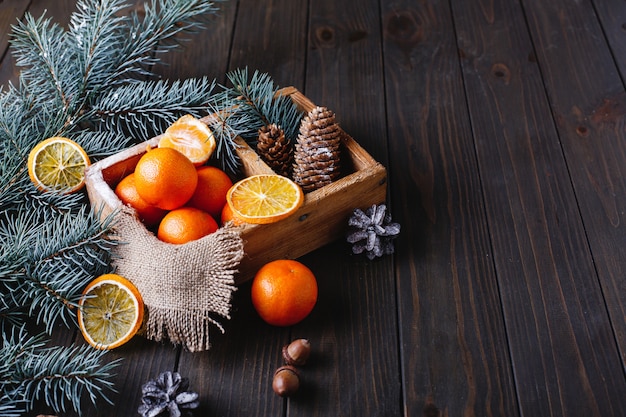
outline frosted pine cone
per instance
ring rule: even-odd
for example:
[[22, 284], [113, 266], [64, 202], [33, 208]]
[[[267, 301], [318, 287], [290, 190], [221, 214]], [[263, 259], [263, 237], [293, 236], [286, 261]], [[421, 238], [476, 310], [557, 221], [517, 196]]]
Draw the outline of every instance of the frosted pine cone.
[[388, 254], [394, 253], [394, 248], [393, 241], [400, 232], [400, 224], [392, 222], [391, 214], [386, 211], [386, 204], [373, 205], [364, 212], [360, 209], [355, 209], [348, 223], [351, 228], [351, 232], [347, 235], [347, 241], [353, 245], [352, 248], [354, 254], [359, 254], [365, 252], [367, 256], [370, 260]]
[[194, 392], [188, 391], [189, 383], [187, 379], [181, 377], [179, 373], [167, 371], [160, 374], [155, 380], [151, 380], [142, 386], [142, 403], [138, 409], [138, 413], [143, 417], [180, 417], [184, 415], [191, 415], [189, 410], [198, 408], [199, 404], [198, 394]]
[[260, 129], [257, 144], [257, 153], [272, 170], [278, 174], [283, 176], [290, 177], [291, 170], [293, 162], [293, 155], [291, 142], [285, 136], [283, 129], [275, 124], [271, 124]]
[[301, 186], [304, 192], [309, 192], [322, 187], [338, 179], [341, 173], [340, 153], [341, 139], [341, 131], [336, 121], [334, 112], [324, 107], [315, 107], [302, 121], [294, 152], [293, 180]]

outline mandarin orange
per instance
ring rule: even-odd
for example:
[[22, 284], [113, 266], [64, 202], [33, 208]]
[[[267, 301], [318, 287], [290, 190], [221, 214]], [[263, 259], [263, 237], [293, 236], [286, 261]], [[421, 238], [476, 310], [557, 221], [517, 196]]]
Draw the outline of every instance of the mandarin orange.
[[197, 169], [198, 179], [198, 183], [195, 191], [188, 203], [187, 206], [198, 208], [207, 212], [212, 215], [216, 219], [220, 217], [223, 208], [226, 201], [226, 195], [228, 191], [233, 184], [229, 176], [219, 168], [211, 166], [203, 166]]
[[212, 233], [218, 229], [217, 223], [210, 214], [198, 209], [191, 207], [183, 207], [171, 211], [165, 215], [160, 224], [157, 233], [157, 237], [162, 241], [175, 244], [182, 244], [199, 239]]
[[312, 271], [306, 266], [298, 261], [281, 259], [267, 263], [259, 269], [253, 280], [251, 290], [251, 298], [254, 307], [262, 319], [269, 324], [277, 326], [290, 326], [299, 322], [309, 315], [317, 302], [318, 290], [317, 281]]
[[235, 217], [233, 212], [229, 204], [227, 202], [223, 207], [220, 218], [221, 221], [221, 225], [224, 225], [229, 222], [232, 222], [235, 226], [244, 224], [245, 222]]
[[166, 210], [172, 210], [183, 206], [192, 196], [197, 185], [198, 179], [196, 168], [188, 158], [177, 150], [170, 148], [157, 148], [148, 150], [137, 163], [135, 170], [135, 181], [137, 192], [147, 203]]
[[122, 202], [123, 203], [135, 209], [140, 220], [148, 227], [158, 224], [168, 211], [149, 204], [141, 197], [137, 191], [135, 181], [135, 174], [131, 173], [122, 179], [115, 189], [115, 193]]

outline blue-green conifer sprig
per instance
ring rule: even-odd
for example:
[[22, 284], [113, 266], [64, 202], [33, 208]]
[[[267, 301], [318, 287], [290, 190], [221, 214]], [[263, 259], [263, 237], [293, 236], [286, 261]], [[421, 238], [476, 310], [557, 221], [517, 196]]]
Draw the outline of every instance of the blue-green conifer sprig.
[[160, 55], [176, 47], [180, 41], [185, 39], [176, 36], [182, 33], [193, 33], [204, 28], [207, 18], [215, 15], [220, 9], [214, 4], [225, 0], [211, 2], [176, 0], [154, 0], [145, 4], [143, 16], [134, 11], [129, 14], [130, 26], [124, 35], [129, 39], [116, 53], [117, 60], [115, 64], [116, 71], [112, 81], [136, 77], [151, 76], [150, 67], [160, 62]]
[[[120, 359], [105, 363], [104, 358], [106, 352], [93, 349], [86, 345], [67, 348], [61, 346], [53, 347], [46, 347], [48, 341], [42, 335], [30, 336], [24, 327], [1, 333], [4, 341], [0, 349], [0, 385], [4, 396], [17, 405], [16, 409], [31, 410], [37, 401], [42, 400], [57, 413], [66, 413], [69, 404], [75, 410], [80, 411], [80, 400], [85, 394], [94, 405], [99, 397], [111, 404], [108, 394], [115, 391], [111, 380], [112, 372], [120, 363]], [[16, 411], [9, 408], [7, 413]]]
[[222, 86], [223, 91], [219, 99], [233, 108], [237, 114], [245, 114], [248, 118], [248, 127], [241, 135], [248, 141], [253, 142], [258, 135], [258, 131], [261, 127], [273, 124], [280, 126], [289, 140], [296, 140], [300, 122], [303, 115], [290, 98], [280, 94], [279, 89], [268, 74], [255, 71], [250, 77], [247, 67], [227, 73], [227, 77], [232, 86]]
[[134, 132], [136, 142], [143, 141], [161, 133], [178, 118], [185, 114], [191, 114], [198, 118], [206, 115], [207, 107], [212, 97], [215, 81], [205, 77], [170, 82], [166, 80], [150, 81], [139, 81], [114, 88], [103, 94], [95, 104], [91, 116], [100, 123], [100, 129], [117, 132], [119, 134]]
[[40, 225], [35, 236], [29, 239], [28, 259], [17, 268], [5, 276], [4, 283], [12, 290], [9, 294], [16, 305], [29, 306], [28, 315], [35, 318], [36, 322], [44, 325], [48, 334], [60, 320], [68, 327], [75, 323], [75, 312], [83, 289], [94, 277], [110, 271], [110, 250], [119, 243], [114, 238], [111, 230], [112, 214], [104, 221], [100, 221], [98, 212], [91, 211], [87, 214], [84, 206], [78, 213], [71, 212]]

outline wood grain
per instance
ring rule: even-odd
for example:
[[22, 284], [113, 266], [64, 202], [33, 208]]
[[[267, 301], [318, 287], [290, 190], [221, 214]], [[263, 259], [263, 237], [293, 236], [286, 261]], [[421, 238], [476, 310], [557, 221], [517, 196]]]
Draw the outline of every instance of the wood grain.
[[404, 404], [406, 416], [452, 416], [519, 415], [502, 313], [487, 220], [484, 212], [481, 182], [467, 109], [451, 12], [446, 2], [432, 4], [424, 2], [395, 1], [383, 7], [384, 41], [390, 152], [393, 156], [392, 183], [394, 206], [400, 209], [409, 234], [400, 237], [396, 277], [398, 289]]
[[[318, 279], [320, 290], [318, 306], [306, 321], [294, 327], [292, 338], [306, 337], [311, 340], [315, 356], [303, 372], [303, 379], [307, 385], [300, 396], [289, 402], [287, 414], [302, 416], [352, 416], [356, 415], [383, 416], [399, 415], [401, 411], [400, 395], [401, 389], [397, 373], [398, 365], [397, 327], [395, 314], [389, 314], [396, 309], [395, 291], [390, 258], [370, 262], [364, 257], [350, 256], [350, 246], [341, 238], [333, 244], [304, 257], [303, 261], [312, 268]], [[377, 1], [310, 2], [309, 8], [306, 89], [313, 101], [334, 110], [343, 129], [347, 131], [378, 161], [387, 164], [384, 97], [373, 93], [383, 82], [380, 42], [381, 37]]]
[[[463, 52], [462, 66], [480, 170], [490, 234], [494, 250], [494, 259], [521, 412], [525, 415], [622, 415], [624, 409], [616, 409], [613, 402], [626, 388], [616, 349], [610, 320], [607, 314], [574, 192], [566, 183], [570, 175], [554, 125], [544, 88], [544, 82], [550, 91], [557, 74], [542, 72], [545, 54], [553, 55], [578, 43], [588, 32], [571, 31], [577, 37], [560, 44], [555, 23], [563, 20], [565, 9], [535, 2], [525, 8], [553, 36], [550, 40], [534, 38], [538, 62], [530, 58], [533, 47], [521, 8], [489, 3], [453, 1], [452, 6], [459, 47]], [[563, 56], [558, 65], [563, 68]]]
[[[529, 23], [534, 43], [542, 45], [563, 45], [555, 50], [542, 49], [537, 52], [557, 129], [578, 204], [585, 235], [592, 254], [594, 271], [589, 274], [590, 280], [599, 280], [603, 300], [608, 311], [620, 352], [622, 368], [626, 365], [626, 253], [618, 242], [623, 242], [626, 235], [626, 114], [626, 93], [623, 80], [625, 65], [624, 55], [618, 55], [624, 46], [615, 44], [617, 39], [609, 37], [611, 44], [607, 45], [602, 37], [604, 33], [614, 32], [614, 23], [606, 28], [588, 16], [594, 16], [594, 10], [586, 3], [574, 6], [562, 1], [542, 5], [530, 1]], [[609, 1], [601, 6], [603, 16], [626, 17], [626, 4]], [[563, 68], [577, 67], [575, 87], [559, 78]], [[604, 311], [593, 302], [593, 308], [584, 311], [588, 315], [604, 317]], [[590, 342], [596, 345], [599, 340], [593, 331]], [[611, 354], [606, 353], [609, 362], [604, 366], [614, 365]]]

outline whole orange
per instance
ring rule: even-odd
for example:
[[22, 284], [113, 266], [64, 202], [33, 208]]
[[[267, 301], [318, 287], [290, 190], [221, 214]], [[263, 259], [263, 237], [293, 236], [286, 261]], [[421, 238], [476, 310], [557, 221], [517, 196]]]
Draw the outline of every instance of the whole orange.
[[251, 298], [254, 307], [262, 319], [271, 325], [280, 326], [288, 326], [296, 324], [309, 315], [317, 302], [318, 290], [317, 281], [312, 271], [306, 265], [294, 260], [278, 260], [267, 263], [259, 269], [253, 280], [251, 290]]
[[192, 196], [197, 185], [198, 177], [195, 166], [187, 157], [177, 150], [170, 148], [152, 148], [142, 156], [135, 167], [135, 182], [138, 193], [147, 203], [166, 210], [172, 210], [183, 206]]
[[167, 211], [151, 205], [146, 202], [139, 194], [137, 191], [135, 181], [135, 174], [131, 173], [122, 179], [116, 187], [114, 192], [125, 205], [128, 205], [135, 209], [141, 221], [147, 226], [152, 226], [158, 224], [165, 215], [166, 215]]
[[159, 225], [157, 236], [162, 241], [175, 244], [182, 244], [199, 239], [212, 233], [218, 229], [218, 225], [211, 215], [201, 210], [190, 207], [184, 207], [175, 209], [166, 214]]
[[211, 166], [204, 166], [197, 169], [198, 179], [198, 183], [194, 193], [189, 201], [187, 205], [193, 207], [198, 208], [207, 212], [217, 219], [220, 218], [222, 209], [226, 201], [226, 195], [228, 191], [233, 184], [229, 176], [219, 168]]

